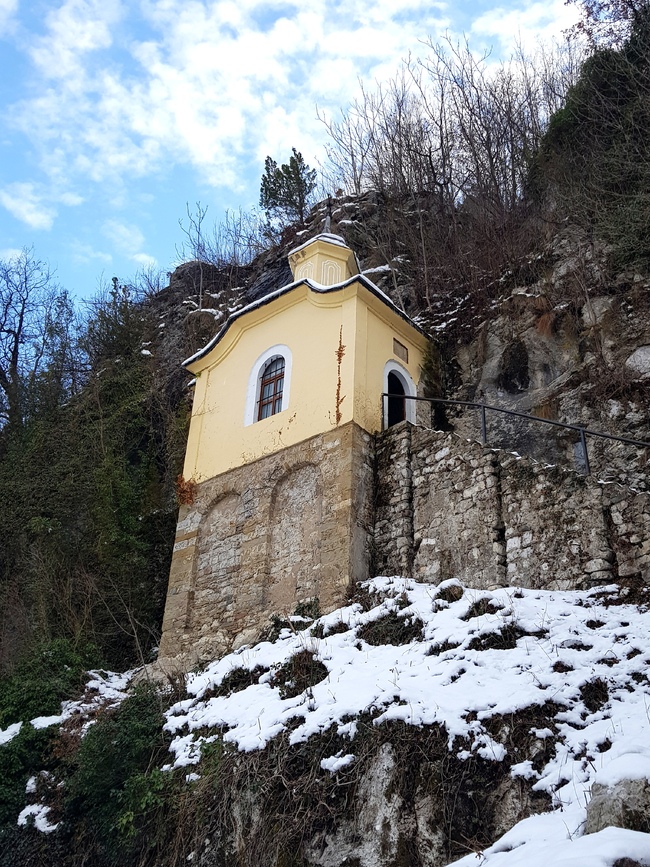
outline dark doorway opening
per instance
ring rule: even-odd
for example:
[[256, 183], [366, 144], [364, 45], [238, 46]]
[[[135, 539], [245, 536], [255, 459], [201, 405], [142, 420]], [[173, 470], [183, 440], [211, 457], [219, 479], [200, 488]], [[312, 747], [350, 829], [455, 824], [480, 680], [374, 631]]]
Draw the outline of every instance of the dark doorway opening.
[[406, 412], [405, 389], [400, 379], [394, 372], [389, 372], [387, 379], [387, 392], [393, 396], [388, 397], [388, 427], [392, 426], [406, 419]]

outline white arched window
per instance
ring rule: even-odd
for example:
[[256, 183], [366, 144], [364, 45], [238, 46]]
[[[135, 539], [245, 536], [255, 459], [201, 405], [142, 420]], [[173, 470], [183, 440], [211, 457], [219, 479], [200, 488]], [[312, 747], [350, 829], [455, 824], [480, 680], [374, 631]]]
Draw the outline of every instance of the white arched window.
[[383, 414], [384, 429], [406, 419], [413, 424], [416, 420], [416, 401], [406, 399], [406, 396], [417, 396], [416, 386], [407, 370], [395, 361], [391, 360], [385, 364], [383, 378], [383, 392], [394, 396], [384, 399]]
[[288, 408], [289, 404], [292, 363], [292, 355], [290, 349], [285, 345], [274, 345], [259, 356], [251, 370], [247, 387], [244, 422], [245, 426], [276, 414]]

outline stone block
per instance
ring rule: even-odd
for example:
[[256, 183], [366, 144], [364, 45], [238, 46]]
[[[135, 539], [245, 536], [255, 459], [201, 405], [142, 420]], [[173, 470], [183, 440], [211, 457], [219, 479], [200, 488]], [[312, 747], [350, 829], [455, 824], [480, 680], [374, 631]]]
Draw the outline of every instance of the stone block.
[[650, 829], [650, 782], [646, 779], [629, 779], [620, 781], [611, 787], [596, 783], [592, 786], [591, 799], [587, 806], [587, 815], [585, 834], [595, 833], [607, 827], [613, 826], [648, 833]]
[[611, 564], [609, 561], [602, 558], [596, 558], [585, 563], [582, 570], [587, 574], [598, 572], [611, 571]]

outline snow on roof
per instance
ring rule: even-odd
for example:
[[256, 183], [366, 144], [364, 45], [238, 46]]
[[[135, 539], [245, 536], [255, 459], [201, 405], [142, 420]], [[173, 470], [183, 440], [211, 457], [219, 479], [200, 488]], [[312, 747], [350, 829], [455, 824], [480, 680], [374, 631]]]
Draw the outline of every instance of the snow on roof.
[[349, 249], [345, 240], [342, 236], [327, 232], [324, 232], [312, 237], [305, 242], [289, 251], [288, 256], [291, 256], [315, 242], [319, 240], [338, 246]]
[[271, 302], [277, 298], [292, 291], [302, 285], [307, 285], [312, 291], [322, 294], [339, 291], [356, 281], [360, 283], [401, 318], [422, 334], [426, 332], [392, 301], [389, 296], [362, 274], [357, 274], [340, 283], [325, 286], [310, 279], [304, 278], [282, 287], [233, 312], [212, 339], [203, 348], [181, 363], [185, 367], [205, 356], [213, 348], [218, 344], [234, 322], [242, 316]]

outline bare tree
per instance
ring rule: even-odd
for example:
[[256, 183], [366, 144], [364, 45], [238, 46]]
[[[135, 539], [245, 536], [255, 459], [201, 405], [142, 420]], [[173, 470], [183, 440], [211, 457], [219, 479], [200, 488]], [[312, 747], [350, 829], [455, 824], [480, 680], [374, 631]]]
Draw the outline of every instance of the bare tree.
[[236, 279], [239, 269], [251, 263], [258, 254], [267, 248], [269, 240], [265, 222], [255, 210], [245, 211], [241, 208], [237, 211], [226, 210], [222, 221], [208, 225], [207, 220], [208, 207], [197, 202], [193, 211], [187, 203], [186, 210], [186, 219], [180, 219], [179, 224], [187, 240], [176, 251], [179, 258], [183, 261], [194, 261], [198, 263], [199, 284], [196, 288], [199, 299], [199, 308], [203, 307], [203, 298], [205, 286], [205, 273], [204, 265], [211, 265], [230, 273], [231, 280]]
[[29, 404], [29, 396], [37, 379], [52, 358], [52, 350], [60, 355], [65, 341], [60, 326], [65, 324], [69, 305], [65, 296], [54, 281], [53, 276], [46, 264], [35, 258], [32, 250], [24, 249], [17, 257], [0, 261], [0, 424], [16, 430], [22, 426]]
[[630, 36], [634, 26], [638, 24], [642, 18], [648, 16], [650, 10], [647, 0], [564, 0], [569, 5], [576, 5], [580, 7], [582, 16], [578, 23], [570, 30], [568, 35], [572, 37], [586, 37], [592, 49], [604, 46], [613, 47], [620, 47]]
[[476, 291], [492, 281], [505, 261], [522, 253], [527, 185], [531, 163], [550, 120], [578, 76], [580, 48], [576, 45], [538, 51], [533, 58], [518, 50], [508, 62], [495, 63], [488, 55], [475, 56], [467, 42], [455, 43], [448, 39], [439, 44], [430, 42], [428, 57], [405, 64], [391, 81], [370, 91], [362, 86], [359, 97], [340, 121], [326, 123], [331, 142], [328, 151], [331, 173], [342, 187], [357, 194], [373, 189], [381, 193], [385, 217], [372, 240], [376, 250], [385, 250], [386, 263], [397, 257], [410, 268], [417, 291], [427, 307], [450, 281]]

